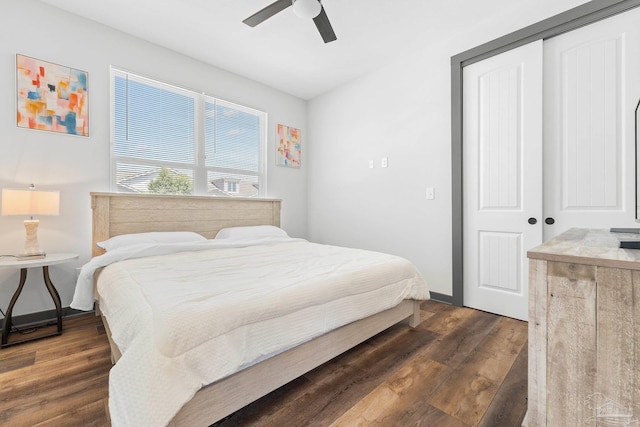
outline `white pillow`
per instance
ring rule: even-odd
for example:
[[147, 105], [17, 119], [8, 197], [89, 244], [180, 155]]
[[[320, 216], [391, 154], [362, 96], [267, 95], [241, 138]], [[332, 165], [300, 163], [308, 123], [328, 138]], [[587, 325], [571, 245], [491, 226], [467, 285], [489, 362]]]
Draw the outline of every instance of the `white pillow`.
[[132, 245], [147, 243], [184, 243], [204, 241], [207, 240], [204, 236], [194, 232], [147, 232], [143, 233], [127, 234], [115, 236], [105, 241], [99, 242], [96, 244], [101, 248], [108, 251]]
[[269, 225], [262, 225], [258, 226], [254, 226], [232, 227], [224, 228], [219, 231], [214, 239], [233, 239], [250, 238], [273, 237], [288, 237], [288, 234], [280, 228]]

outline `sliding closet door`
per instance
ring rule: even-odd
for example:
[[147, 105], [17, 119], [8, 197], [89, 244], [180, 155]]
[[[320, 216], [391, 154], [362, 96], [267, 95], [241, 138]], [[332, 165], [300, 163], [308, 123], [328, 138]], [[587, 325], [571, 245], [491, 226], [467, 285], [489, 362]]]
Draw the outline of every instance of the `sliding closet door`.
[[547, 221], [554, 223], [543, 228], [545, 240], [572, 227], [597, 228], [622, 227], [634, 227], [635, 201], [634, 174], [634, 110], [640, 96], [640, 8], [630, 11], [545, 41], [544, 50], [545, 87], [544, 96], [544, 172], [544, 210]]
[[525, 251], [542, 243], [542, 71], [542, 41], [538, 41], [465, 67], [463, 71], [463, 158], [464, 170], [463, 185], [464, 203], [463, 222], [464, 244], [463, 250], [464, 266], [464, 305], [520, 319], [527, 320], [528, 264]]

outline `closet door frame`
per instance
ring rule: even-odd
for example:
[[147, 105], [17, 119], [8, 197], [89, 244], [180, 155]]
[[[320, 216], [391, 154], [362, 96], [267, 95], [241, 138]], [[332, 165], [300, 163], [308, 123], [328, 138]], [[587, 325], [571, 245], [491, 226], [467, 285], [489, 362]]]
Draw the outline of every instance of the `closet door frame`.
[[463, 142], [462, 133], [463, 89], [462, 73], [463, 67], [534, 41], [549, 38], [607, 18], [640, 6], [640, 0], [594, 0], [499, 38], [451, 57], [451, 128], [452, 186], [452, 296], [437, 294], [431, 297], [458, 306], [463, 306], [463, 170]]

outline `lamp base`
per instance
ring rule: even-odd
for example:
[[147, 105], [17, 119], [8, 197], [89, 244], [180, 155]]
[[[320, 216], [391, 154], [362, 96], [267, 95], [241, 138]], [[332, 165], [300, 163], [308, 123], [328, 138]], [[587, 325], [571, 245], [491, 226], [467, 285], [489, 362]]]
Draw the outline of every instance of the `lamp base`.
[[16, 255], [16, 260], [20, 261], [33, 260], [38, 259], [42, 259], [46, 257], [46, 256], [45, 252], [40, 254], [35, 254], [31, 255], [27, 254], [22, 254]]
[[26, 234], [25, 245], [24, 250], [16, 257], [20, 260], [34, 259], [45, 258], [45, 252], [41, 248], [38, 241], [37, 234], [39, 220], [25, 220], [24, 223]]

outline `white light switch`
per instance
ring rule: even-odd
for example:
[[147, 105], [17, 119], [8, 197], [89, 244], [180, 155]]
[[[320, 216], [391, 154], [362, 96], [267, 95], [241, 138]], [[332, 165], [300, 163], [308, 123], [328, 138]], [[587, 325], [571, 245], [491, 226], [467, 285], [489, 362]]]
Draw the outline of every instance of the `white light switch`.
[[433, 187], [430, 187], [426, 188], [426, 199], [429, 200], [434, 200], [435, 198], [435, 190]]
[[387, 168], [388, 166], [388, 159], [387, 157], [383, 157], [381, 160], [381, 167], [383, 168]]
[[369, 160], [369, 168], [374, 168], [374, 160]]

